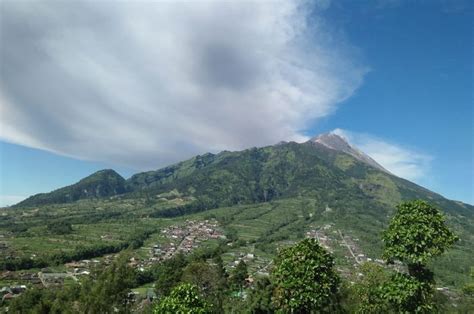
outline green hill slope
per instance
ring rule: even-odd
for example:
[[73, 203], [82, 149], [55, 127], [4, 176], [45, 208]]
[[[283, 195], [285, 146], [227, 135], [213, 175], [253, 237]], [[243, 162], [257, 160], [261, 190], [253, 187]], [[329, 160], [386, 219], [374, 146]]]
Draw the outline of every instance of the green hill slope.
[[358, 160], [350, 155], [309, 142], [304, 144], [288, 143], [260, 148], [254, 148], [238, 152], [224, 152], [216, 155], [210, 154], [195, 157], [189, 160], [160, 170], [136, 174], [126, 181], [131, 191], [130, 197], [139, 195], [140, 193], [157, 194], [167, 192], [175, 189], [185, 195], [209, 199], [212, 206], [228, 206], [239, 204], [265, 202], [275, 199], [302, 196], [311, 197], [324, 204], [347, 209], [360, 206], [366, 208], [377, 207], [378, 209], [391, 208], [400, 201], [416, 198], [427, 200], [450, 212], [462, 215], [472, 216], [474, 212], [473, 206], [445, 199], [441, 196], [413, 183], [395, 176]]
[[73, 202], [78, 200], [99, 198], [112, 196], [125, 193], [126, 189], [125, 179], [113, 170], [108, 169], [99, 171], [81, 180], [75, 184], [58, 189], [49, 193], [43, 193], [34, 195], [15, 205], [16, 207], [37, 206], [49, 204], [56, 204]]

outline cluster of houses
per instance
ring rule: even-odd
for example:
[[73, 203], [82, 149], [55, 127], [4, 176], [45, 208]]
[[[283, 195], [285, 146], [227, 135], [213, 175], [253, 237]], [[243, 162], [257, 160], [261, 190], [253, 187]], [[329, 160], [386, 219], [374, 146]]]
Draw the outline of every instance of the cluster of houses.
[[317, 240], [320, 244], [322, 246], [327, 250], [332, 253], [333, 253], [333, 248], [331, 247], [331, 243], [332, 239], [330, 237], [327, 233], [328, 230], [331, 229], [332, 225], [328, 224], [324, 226], [321, 229], [317, 230], [314, 229], [307, 232], [306, 233], [306, 237], [309, 238], [313, 238]]
[[1, 288], [0, 291], [0, 297], [2, 301], [2, 302], [7, 301], [19, 296], [19, 295], [27, 289], [26, 285], [15, 285], [11, 286], [6, 286]]
[[31, 272], [21, 271], [17, 272], [9, 271], [4, 271], [4, 272], [0, 274], [0, 280], [4, 281], [15, 282], [19, 282], [31, 284], [35, 285], [37, 284], [41, 284], [41, 282], [36, 272]]
[[174, 225], [162, 230], [162, 234], [168, 241], [168, 243], [160, 245], [161, 244], [154, 244], [149, 253], [152, 255], [151, 261], [156, 261], [168, 259], [180, 252], [186, 254], [198, 247], [201, 242], [212, 239], [226, 238], [218, 227], [218, 224], [216, 220], [208, 220], [200, 221], [188, 220], [182, 225]]
[[[90, 268], [93, 266], [101, 264], [101, 261], [97, 259], [90, 260], [84, 259], [86, 260], [82, 260], [75, 262], [66, 263], [65, 265], [68, 270], [69, 273], [71, 273], [76, 276], [87, 275], [91, 274], [90, 273]], [[112, 257], [108, 256], [106, 256], [102, 262], [102, 263], [106, 264], [110, 264], [112, 260]]]
[[253, 253], [238, 252], [236, 253], [226, 253], [232, 256], [233, 258], [226, 266], [227, 269], [232, 269], [236, 267], [239, 263], [243, 261], [244, 262], [247, 264], [254, 261], [255, 257], [255, 254]]
[[[366, 255], [356, 243], [360, 240], [357, 238], [353, 238], [342, 233], [341, 230], [334, 229], [332, 224], [328, 224], [320, 228], [311, 230], [305, 233], [307, 238], [314, 238], [326, 249], [330, 252], [333, 253], [336, 247], [338, 246], [343, 248], [344, 256], [352, 265], [356, 270], [360, 264], [367, 262], [372, 262], [385, 267], [389, 267], [399, 271], [404, 271], [403, 266], [400, 262], [396, 261], [394, 265], [387, 266], [384, 260], [371, 258]], [[345, 273], [348, 277], [351, 272], [346, 269], [338, 269], [344, 276]], [[363, 274], [359, 273], [357, 274], [360, 276]]]
[[342, 233], [341, 230], [334, 229], [332, 224], [328, 224], [318, 229], [314, 229], [306, 232], [306, 237], [315, 239], [327, 250], [332, 253], [334, 252], [337, 246], [342, 247], [343, 249], [344, 255], [352, 265], [356, 268], [361, 264], [365, 262], [374, 262], [384, 264], [384, 261], [379, 259], [374, 259], [367, 257], [357, 244], [359, 239], [351, 237]]

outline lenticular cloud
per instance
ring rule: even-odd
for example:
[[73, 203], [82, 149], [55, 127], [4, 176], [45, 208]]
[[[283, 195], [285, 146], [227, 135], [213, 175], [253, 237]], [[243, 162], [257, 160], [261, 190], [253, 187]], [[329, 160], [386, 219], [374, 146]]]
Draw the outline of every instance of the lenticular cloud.
[[305, 126], [329, 114], [361, 84], [367, 69], [356, 62], [351, 46], [341, 38], [335, 36], [323, 18], [324, 8], [316, 3], [292, 1], [244, 1], [144, 2], [34, 1], [25, 2], [6, 0], [2, 2], [0, 24], [1, 45], [0, 50], [0, 139], [79, 158], [126, 165], [139, 169], [153, 168], [204, 152], [272, 144], [282, 140], [302, 140]]

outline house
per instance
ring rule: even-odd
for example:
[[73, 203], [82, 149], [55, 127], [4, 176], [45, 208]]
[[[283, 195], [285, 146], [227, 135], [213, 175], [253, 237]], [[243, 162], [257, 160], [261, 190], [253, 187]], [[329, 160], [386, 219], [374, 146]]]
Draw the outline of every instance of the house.
[[19, 295], [15, 295], [11, 293], [8, 293], [6, 294], [2, 297], [2, 302], [4, 302], [8, 300], [10, 300], [16, 297], [17, 296]]
[[15, 286], [6, 286], [1, 289], [0, 290], [0, 296], [2, 296], [2, 302], [5, 301], [10, 300], [18, 296], [28, 288], [24, 285], [17, 285]]
[[26, 285], [18, 285], [14, 286], [11, 286], [10, 288], [13, 294], [19, 294], [23, 292], [27, 289]]
[[13, 293], [10, 287], [8, 286], [4, 286], [6, 287], [2, 287], [0, 290], [0, 295], [2, 296], [9, 293]]
[[44, 287], [55, 286], [61, 285], [64, 283], [64, 279], [69, 275], [66, 273], [49, 273], [39, 272], [38, 275]]

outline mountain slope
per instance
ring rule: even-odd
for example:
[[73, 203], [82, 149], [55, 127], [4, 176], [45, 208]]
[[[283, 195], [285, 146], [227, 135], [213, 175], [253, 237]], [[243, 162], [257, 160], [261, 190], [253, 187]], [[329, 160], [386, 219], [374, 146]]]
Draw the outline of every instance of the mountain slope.
[[299, 144], [293, 142], [235, 152], [224, 151], [218, 154], [206, 154], [154, 171], [150, 171], [136, 174], [126, 181], [112, 170], [104, 170], [90, 176], [71, 186], [48, 193], [36, 195], [16, 205], [19, 206], [32, 206], [73, 201], [85, 198], [107, 197], [117, 195], [128, 198], [140, 198], [145, 193], [147, 197], [176, 190], [183, 195], [200, 200], [199, 210], [221, 206], [231, 206], [237, 204], [265, 202], [275, 199], [302, 196], [313, 198], [325, 206], [340, 207], [340, 211], [356, 209], [369, 208], [377, 209], [381, 213], [391, 209], [402, 200], [418, 198], [432, 202], [449, 212], [470, 216], [474, 214], [473, 206], [448, 200], [437, 194], [406, 180], [394, 176], [368, 156], [351, 146], [343, 138], [331, 133], [319, 136], [305, 143]]
[[125, 193], [126, 191], [126, 180], [116, 172], [110, 169], [101, 170], [87, 177], [72, 185], [58, 189], [49, 193], [43, 193], [34, 195], [15, 205], [16, 207], [27, 206], [36, 206], [49, 204], [66, 203], [73, 202], [82, 199], [87, 199], [107, 197]]
[[239, 152], [224, 152], [216, 155], [208, 154], [159, 170], [137, 174], [128, 180], [129, 188], [135, 192], [146, 191], [150, 194], [158, 194], [176, 189], [183, 194], [207, 199], [212, 201], [211, 207], [246, 203], [265, 202], [273, 199], [300, 196], [307, 196], [329, 205], [339, 203], [347, 207], [373, 207], [383, 211], [392, 208], [402, 200], [420, 198], [434, 203], [450, 212], [468, 215], [474, 214], [472, 206], [448, 200], [437, 194], [406, 180], [397, 177], [349, 154], [310, 141], [302, 144], [286, 143], [260, 148], [254, 148]]

